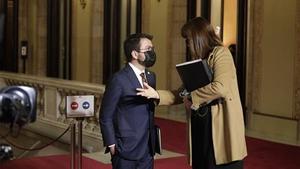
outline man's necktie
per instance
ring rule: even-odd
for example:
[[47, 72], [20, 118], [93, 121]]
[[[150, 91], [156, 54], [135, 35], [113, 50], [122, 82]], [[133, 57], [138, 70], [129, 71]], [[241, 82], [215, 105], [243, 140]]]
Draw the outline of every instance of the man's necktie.
[[141, 73], [140, 76], [142, 77], [142, 81], [143, 85], [142, 83], [143, 88], [146, 88], [144, 86], [144, 82], [148, 83], [147, 82], [147, 80], [145, 74], [146, 73]]

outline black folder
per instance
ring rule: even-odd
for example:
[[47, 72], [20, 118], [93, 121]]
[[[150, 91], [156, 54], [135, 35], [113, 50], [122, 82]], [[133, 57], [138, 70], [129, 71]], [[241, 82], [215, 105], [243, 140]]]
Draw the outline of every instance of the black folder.
[[155, 133], [155, 153], [162, 154], [162, 146], [161, 135], [161, 131], [159, 126], [158, 125], [154, 125]]
[[176, 66], [177, 71], [182, 81], [184, 86], [188, 92], [191, 92], [197, 89], [205, 86], [211, 82], [213, 77], [213, 73], [206, 60], [198, 59], [196, 60], [190, 61], [178, 64]]

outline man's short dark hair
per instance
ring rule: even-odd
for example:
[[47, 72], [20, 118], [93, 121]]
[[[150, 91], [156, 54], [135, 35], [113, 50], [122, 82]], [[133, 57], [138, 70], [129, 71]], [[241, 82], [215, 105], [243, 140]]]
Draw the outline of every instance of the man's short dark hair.
[[137, 34], [132, 34], [128, 36], [126, 40], [124, 42], [124, 52], [126, 57], [126, 61], [129, 62], [132, 60], [131, 52], [134, 50], [139, 50], [140, 46], [140, 41], [142, 38], [146, 38], [150, 40], [154, 39], [153, 38], [153, 36], [149, 34], [143, 33], [135, 33]]

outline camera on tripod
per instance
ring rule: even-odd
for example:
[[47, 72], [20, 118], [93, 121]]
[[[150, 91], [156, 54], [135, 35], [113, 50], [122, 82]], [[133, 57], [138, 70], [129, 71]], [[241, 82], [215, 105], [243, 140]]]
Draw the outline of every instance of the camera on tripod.
[[[0, 123], [4, 123], [10, 125], [11, 130], [17, 126], [19, 130], [28, 123], [33, 123], [36, 119], [36, 98], [37, 94], [35, 89], [33, 87], [23, 86], [8, 86], [0, 89]], [[7, 144], [0, 142], [0, 162], [4, 160], [10, 159], [13, 155], [12, 148]], [[6, 136], [1, 136], [0, 141], [2, 140]]]

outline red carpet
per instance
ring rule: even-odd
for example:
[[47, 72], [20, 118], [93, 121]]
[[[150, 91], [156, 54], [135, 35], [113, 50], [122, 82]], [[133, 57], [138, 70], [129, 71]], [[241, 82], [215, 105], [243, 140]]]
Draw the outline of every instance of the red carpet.
[[[71, 159], [69, 155], [57, 155], [55, 156], [36, 157], [32, 158], [26, 158], [15, 160], [9, 161], [2, 163], [0, 168], [3, 169], [70, 169], [70, 159]], [[83, 169], [111, 169], [111, 165], [106, 165], [91, 159], [83, 157], [82, 166]]]
[[185, 154], [187, 151], [187, 132], [186, 123], [179, 122], [163, 119], [159, 118], [155, 118], [155, 123], [159, 125], [161, 129], [162, 137], [162, 145], [163, 149], [171, 150], [180, 153]]
[[[0, 168], [3, 169], [70, 169], [70, 156], [66, 155], [58, 155], [56, 156], [37, 157], [31, 158], [25, 158], [17, 160], [8, 161], [1, 164], [0, 162]], [[180, 157], [165, 159], [155, 160], [154, 168], [157, 169], [190, 169], [190, 168], [187, 164], [187, 160], [185, 156], [181, 157]], [[111, 169], [111, 165], [109, 164], [104, 164], [88, 158], [83, 157], [82, 169]]]
[[246, 141], [247, 141], [248, 155], [245, 161], [245, 168], [248, 169], [300, 169], [300, 147], [287, 145], [283, 144], [266, 141], [248, 137], [247, 136]]
[[191, 167], [187, 164], [187, 160], [186, 156], [183, 156], [179, 157], [171, 158], [155, 160], [154, 167], [154, 169], [191, 169]]
[[[248, 156], [245, 160], [245, 169], [300, 169], [300, 147], [281, 144], [247, 137]], [[70, 159], [69, 155], [59, 155], [55, 156], [38, 157], [30, 158], [26, 158], [15, 160], [7, 161], [1, 164], [0, 165], [0, 169], [70, 169]], [[185, 154], [187, 145], [186, 137], [186, 124], [162, 119], [156, 119], [156, 123], [161, 127], [163, 143], [163, 148], [169, 150]], [[188, 166], [186, 156], [155, 160], [155, 169], [192, 169]], [[83, 169], [111, 169], [111, 164], [104, 164], [88, 158], [83, 157]]]

